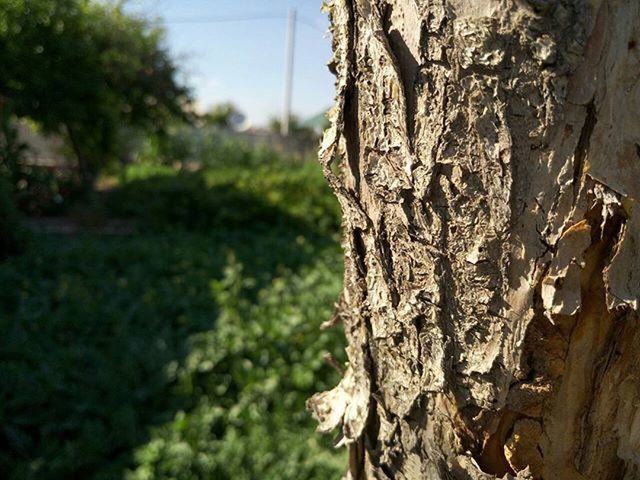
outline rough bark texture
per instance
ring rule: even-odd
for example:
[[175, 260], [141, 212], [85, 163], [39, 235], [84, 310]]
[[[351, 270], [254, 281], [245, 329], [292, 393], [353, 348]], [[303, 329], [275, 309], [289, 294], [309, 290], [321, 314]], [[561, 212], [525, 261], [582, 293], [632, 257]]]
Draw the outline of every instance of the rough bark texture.
[[524, 478], [567, 479], [640, 479], [640, 332], [637, 313], [640, 306], [640, 214], [634, 210], [640, 188], [640, 2], [636, 0], [332, 0], [325, 5], [332, 20], [337, 97], [320, 154], [325, 173], [344, 210], [345, 286], [336, 317], [344, 323], [349, 361], [343, 380], [333, 390], [315, 395], [308, 403], [325, 432], [341, 427], [340, 444], [350, 445], [349, 478], [446, 479]]

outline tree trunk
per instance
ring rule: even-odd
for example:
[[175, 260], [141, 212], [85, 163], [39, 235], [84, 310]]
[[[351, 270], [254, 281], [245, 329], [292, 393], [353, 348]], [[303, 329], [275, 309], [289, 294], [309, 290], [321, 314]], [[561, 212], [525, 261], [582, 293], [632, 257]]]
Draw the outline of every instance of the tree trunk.
[[89, 160], [82, 147], [80, 141], [74, 128], [73, 128], [67, 124], [66, 128], [69, 140], [73, 151], [76, 156], [78, 164], [78, 170], [82, 187], [85, 194], [90, 192], [92, 189], [94, 180]]
[[325, 173], [344, 211], [345, 284], [336, 317], [344, 322], [349, 362], [344, 378], [333, 390], [315, 395], [308, 403], [324, 432], [341, 426], [340, 443], [350, 446], [349, 478], [439, 479], [538, 478], [542, 479], [640, 479], [640, 330], [637, 325], [640, 296], [640, 219], [633, 213], [640, 187], [640, 1], [628, 0], [332, 0], [327, 6], [332, 22], [337, 98], [320, 154]]

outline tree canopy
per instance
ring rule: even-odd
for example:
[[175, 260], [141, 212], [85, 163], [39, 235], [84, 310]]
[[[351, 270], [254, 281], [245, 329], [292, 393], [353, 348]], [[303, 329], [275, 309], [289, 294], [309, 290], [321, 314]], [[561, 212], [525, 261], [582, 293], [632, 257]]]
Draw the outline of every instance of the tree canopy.
[[78, 159], [82, 176], [91, 176], [99, 166], [116, 154], [119, 133], [124, 126], [161, 132], [168, 119], [177, 116], [185, 117], [191, 99], [189, 89], [178, 80], [178, 67], [164, 46], [164, 31], [149, 20], [126, 13], [120, 3], [79, 0], [0, 0], [0, 105], [20, 117], [29, 117], [41, 124], [45, 131], [61, 133], [67, 137]]

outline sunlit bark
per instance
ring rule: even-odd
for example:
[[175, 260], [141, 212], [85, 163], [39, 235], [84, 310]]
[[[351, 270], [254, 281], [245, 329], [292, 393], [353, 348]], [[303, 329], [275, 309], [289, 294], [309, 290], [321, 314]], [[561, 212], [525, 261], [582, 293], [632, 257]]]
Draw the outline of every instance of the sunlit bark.
[[640, 219], [634, 207], [640, 191], [640, 2], [631, 0], [334, 0], [327, 5], [332, 21], [337, 97], [320, 155], [326, 175], [344, 210], [345, 285], [336, 317], [343, 322], [348, 342], [349, 365], [337, 388], [314, 396], [308, 403], [325, 432], [340, 426], [342, 443], [350, 446], [350, 478], [475, 479], [502, 477], [561, 479], [640, 479], [640, 331], [637, 327], [640, 292]]

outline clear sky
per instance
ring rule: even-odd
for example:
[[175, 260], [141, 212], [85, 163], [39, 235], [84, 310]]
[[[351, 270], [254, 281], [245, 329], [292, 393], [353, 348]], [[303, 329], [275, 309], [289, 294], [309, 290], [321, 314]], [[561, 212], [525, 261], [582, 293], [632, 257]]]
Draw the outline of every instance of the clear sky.
[[[325, 66], [331, 56], [330, 39], [327, 33], [328, 19], [320, 10], [321, 0], [129, 0], [126, 4], [127, 10], [140, 13], [158, 20], [166, 27], [168, 47], [185, 72], [187, 83], [192, 86], [199, 105], [203, 109], [220, 102], [230, 101], [237, 105], [254, 125], [264, 125], [272, 116], [279, 116], [282, 107], [284, 82], [286, 17], [290, 7], [295, 7], [300, 20], [297, 24], [292, 106], [292, 111], [303, 119], [325, 111], [333, 102], [333, 77]], [[229, 20], [253, 16], [276, 17], [247, 20]]]

